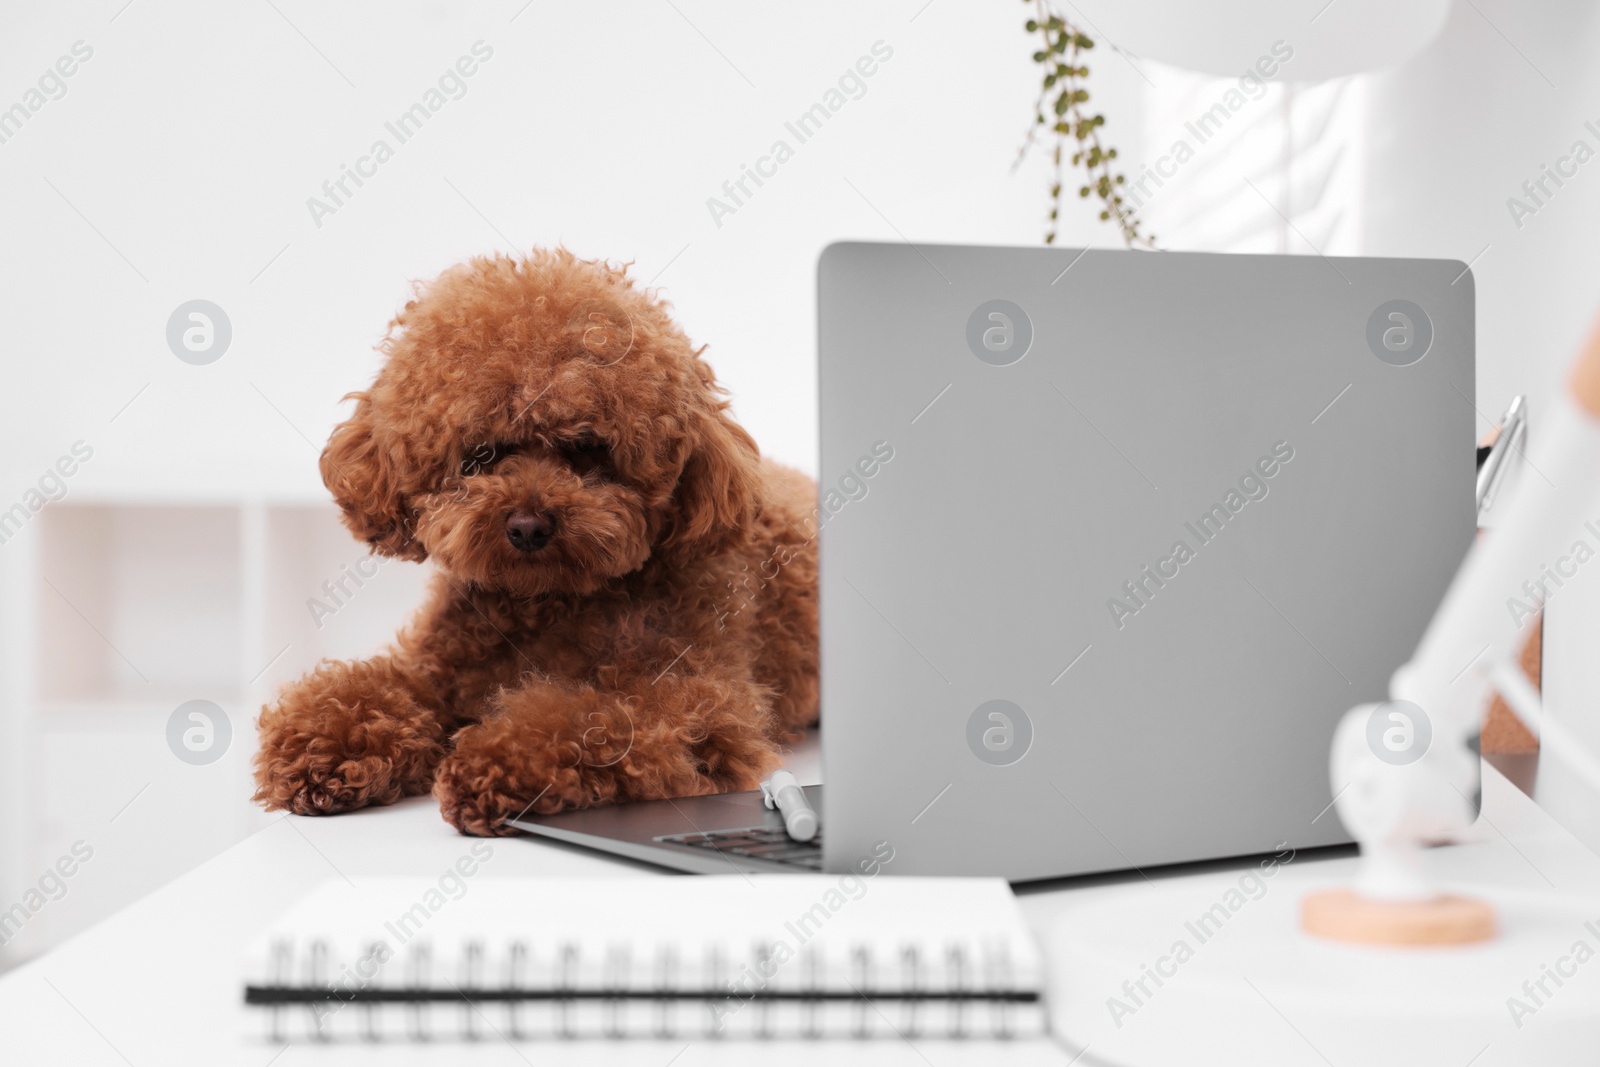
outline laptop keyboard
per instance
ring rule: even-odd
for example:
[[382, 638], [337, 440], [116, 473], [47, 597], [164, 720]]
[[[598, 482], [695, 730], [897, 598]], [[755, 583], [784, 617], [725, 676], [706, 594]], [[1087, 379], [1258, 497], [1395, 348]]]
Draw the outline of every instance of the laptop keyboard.
[[658, 841], [782, 863], [806, 870], [820, 872], [822, 868], [822, 837], [820, 832], [809, 842], [796, 842], [781, 828], [753, 827], [752, 828], [658, 837]]

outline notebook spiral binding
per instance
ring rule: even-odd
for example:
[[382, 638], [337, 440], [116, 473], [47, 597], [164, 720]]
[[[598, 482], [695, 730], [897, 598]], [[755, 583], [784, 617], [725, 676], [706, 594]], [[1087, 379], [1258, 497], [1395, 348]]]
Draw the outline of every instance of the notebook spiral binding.
[[369, 942], [360, 958], [335, 965], [336, 951], [326, 938], [313, 938], [298, 945], [286, 937], [271, 943], [265, 982], [246, 986], [246, 1004], [265, 1012], [269, 1041], [516, 1040], [595, 1038], [856, 1038], [1010, 1038], [1039, 1036], [1046, 1026], [1041, 992], [1018, 985], [1005, 943], [983, 944], [977, 960], [964, 944], [951, 943], [930, 959], [923, 945], [903, 944], [892, 959], [884, 959], [865, 941], [851, 943], [842, 959], [803, 945], [792, 960], [767, 941], [751, 945], [749, 955], [733, 961], [722, 944], [707, 945], [699, 960], [686, 960], [678, 944], [660, 944], [639, 960], [629, 944], [609, 944], [601, 954], [566, 940], [544, 959], [524, 940], [514, 940], [493, 951], [479, 938], [457, 945], [453, 967], [439, 967], [433, 943], [421, 937], [395, 953], [382, 941]]

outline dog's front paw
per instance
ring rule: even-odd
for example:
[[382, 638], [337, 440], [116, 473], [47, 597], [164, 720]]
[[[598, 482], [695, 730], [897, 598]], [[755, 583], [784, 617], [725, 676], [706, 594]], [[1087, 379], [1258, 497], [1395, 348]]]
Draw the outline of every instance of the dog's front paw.
[[386, 784], [387, 768], [380, 757], [348, 759], [336, 751], [328, 751], [327, 739], [309, 739], [296, 754], [282, 754], [270, 771], [270, 780], [259, 781], [254, 799], [270, 810], [282, 810], [301, 815], [328, 815], [355, 809], [374, 803], [386, 803], [398, 798]]
[[443, 750], [443, 729], [435, 717], [417, 705], [408, 692], [366, 664], [327, 664], [286, 691], [277, 705], [263, 712], [260, 722], [260, 747], [255, 759], [256, 801], [270, 810], [284, 810], [303, 815], [333, 814], [373, 804], [384, 804], [426, 791]]
[[506, 821], [529, 812], [548, 814], [594, 803], [590, 790], [586, 789], [579, 766], [562, 766], [557, 745], [508, 745], [500, 735], [507, 724], [492, 720], [462, 729], [456, 736], [455, 751], [441, 762], [434, 780], [433, 793], [439, 802], [444, 819], [464, 835], [499, 836], [517, 832]]

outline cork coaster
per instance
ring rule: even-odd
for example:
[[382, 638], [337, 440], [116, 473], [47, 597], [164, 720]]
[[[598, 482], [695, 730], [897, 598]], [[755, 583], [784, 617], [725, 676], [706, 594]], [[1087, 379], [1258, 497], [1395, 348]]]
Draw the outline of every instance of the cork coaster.
[[[1481, 728], [1481, 750], [1483, 754], [1527, 755], [1539, 753], [1539, 742], [1512, 712], [1499, 694], [1495, 693]], [[1533, 624], [1531, 633], [1519, 656], [1519, 663], [1523, 672], [1536, 688], [1541, 686], [1542, 634], [1543, 621], [1542, 617]]]
[[1329, 940], [1382, 945], [1455, 945], [1485, 941], [1495, 936], [1495, 909], [1485, 902], [1464, 897], [1443, 895], [1430, 901], [1412, 903], [1372, 900], [1360, 896], [1348, 888], [1308, 894], [1301, 902], [1301, 926], [1306, 932]]

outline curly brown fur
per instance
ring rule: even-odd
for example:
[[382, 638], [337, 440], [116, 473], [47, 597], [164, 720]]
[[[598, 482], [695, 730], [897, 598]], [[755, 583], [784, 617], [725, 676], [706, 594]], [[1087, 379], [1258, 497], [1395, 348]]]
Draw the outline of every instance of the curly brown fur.
[[617, 267], [557, 250], [471, 260], [423, 287], [390, 326], [384, 367], [322, 454], [322, 475], [353, 533], [384, 555], [435, 564], [429, 598], [387, 653], [363, 662], [327, 662], [286, 689], [261, 715], [255, 799], [271, 809], [330, 814], [433, 790], [448, 821], [463, 833], [496, 834], [518, 813], [753, 788], [778, 765], [781, 744], [818, 720], [815, 485], [800, 473], [760, 460], [754, 442], [731, 418], [711, 370], [658, 301]]

